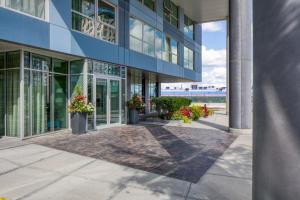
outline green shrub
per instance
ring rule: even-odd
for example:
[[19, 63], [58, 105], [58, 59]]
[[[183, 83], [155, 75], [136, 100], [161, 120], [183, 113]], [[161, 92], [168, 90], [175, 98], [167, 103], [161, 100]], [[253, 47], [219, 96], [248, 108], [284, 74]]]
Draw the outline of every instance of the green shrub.
[[183, 116], [183, 122], [186, 123], [191, 123], [191, 119], [186, 116]]
[[192, 112], [192, 118], [195, 122], [196, 121], [201, 117], [204, 117], [204, 112], [202, 107], [200, 106], [199, 106], [194, 105], [190, 107]]
[[171, 118], [171, 120], [182, 120], [183, 118], [183, 116], [181, 112], [179, 111], [175, 111], [177, 112], [174, 112]]
[[155, 105], [158, 112], [160, 112], [162, 111], [166, 113], [172, 113], [178, 110], [182, 107], [188, 106], [191, 104], [191, 100], [186, 98], [180, 97], [156, 97], [158, 98], [153, 98], [152, 101]]

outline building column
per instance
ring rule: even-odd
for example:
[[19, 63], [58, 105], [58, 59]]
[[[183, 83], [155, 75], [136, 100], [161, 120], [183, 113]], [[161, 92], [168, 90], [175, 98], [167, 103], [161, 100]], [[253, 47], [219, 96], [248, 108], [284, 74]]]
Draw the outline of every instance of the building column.
[[254, 107], [253, 111], [254, 115], [253, 122], [254, 145], [253, 174], [253, 199], [258, 200], [263, 200], [267, 199], [278, 200], [286, 199], [291, 200], [298, 200], [300, 197], [300, 178], [299, 174], [300, 168], [300, 106], [299, 102], [300, 98], [300, 59], [299, 55], [300, 49], [300, 25], [299, 21], [300, 17], [300, 0], [253, 0], [254, 22], [253, 20], [254, 38], [254, 82], [253, 89], [254, 93], [253, 98]]
[[229, 127], [232, 132], [242, 132], [243, 130], [252, 129], [252, 68], [252, 31], [252, 1], [240, 0], [230, 0], [230, 9], [229, 32], [230, 41], [229, 44], [229, 93], [230, 97], [229, 114]]

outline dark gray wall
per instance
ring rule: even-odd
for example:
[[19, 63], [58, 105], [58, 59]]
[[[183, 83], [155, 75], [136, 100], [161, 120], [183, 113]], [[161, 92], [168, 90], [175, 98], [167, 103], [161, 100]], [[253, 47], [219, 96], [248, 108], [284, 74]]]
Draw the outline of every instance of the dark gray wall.
[[254, 110], [254, 121], [253, 125], [254, 139], [253, 191], [253, 200], [300, 200], [300, 94], [300, 58], [299, 54], [300, 50], [300, 0], [254, 0]]

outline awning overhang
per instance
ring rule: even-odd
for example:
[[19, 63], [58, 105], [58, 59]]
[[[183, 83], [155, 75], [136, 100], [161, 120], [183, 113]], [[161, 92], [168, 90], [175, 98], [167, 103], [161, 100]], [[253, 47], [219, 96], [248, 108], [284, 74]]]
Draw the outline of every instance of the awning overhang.
[[229, 15], [229, 0], [173, 0], [174, 3], [179, 6], [183, 8], [186, 15], [190, 17], [193, 20], [198, 23], [201, 23], [226, 19]]

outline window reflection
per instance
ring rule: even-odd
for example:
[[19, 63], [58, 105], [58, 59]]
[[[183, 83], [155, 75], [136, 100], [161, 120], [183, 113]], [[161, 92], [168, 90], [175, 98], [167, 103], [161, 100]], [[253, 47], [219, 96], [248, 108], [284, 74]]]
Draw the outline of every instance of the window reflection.
[[184, 18], [184, 31], [185, 35], [192, 39], [194, 39], [194, 23], [190, 18], [185, 15]]
[[191, 70], [194, 70], [194, 51], [186, 47], [184, 47], [184, 67]]
[[[72, 0], [72, 27], [73, 29], [97, 38], [114, 43], [116, 42], [116, 8], [112, 5], [101, 0], [98, 0], [98, 7], [95, 7], [95, 0]], [[98, 15], [95, 17], [95, 13]]]
[[45, 0], [0, 0], [0, 4], [15, 10], [26, 13], [33, 16], [40, 18], [45, 19]]

